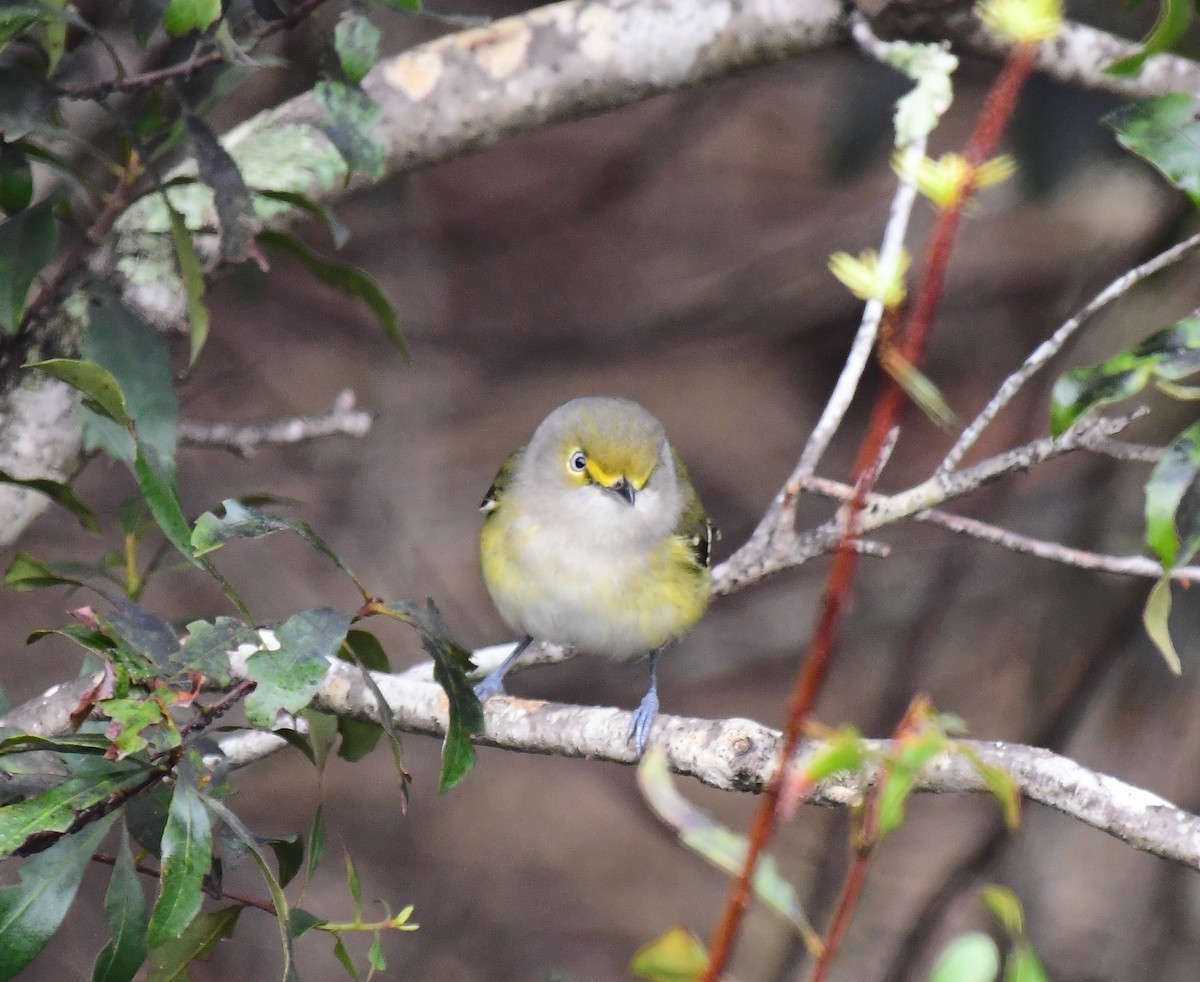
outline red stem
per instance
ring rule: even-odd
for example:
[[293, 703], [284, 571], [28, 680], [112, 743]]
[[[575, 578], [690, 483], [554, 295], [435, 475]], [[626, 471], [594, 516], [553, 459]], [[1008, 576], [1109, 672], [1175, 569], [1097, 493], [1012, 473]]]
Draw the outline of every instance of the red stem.
[[[903, 390], [889, 377], [884, 381], [853, 468], [856, 497], [847, 505], [845, 528], [822, 596], [819, 620], [791, 699], [781, 750], [779, 771], [763, 796], [752, 825], [744, 868], [732, 887], [710, 947], [710, 959], [703, 982], [717, 982], [729, 961], [749, 901], [751, 881], [758, 861], [775, 830], [782, 783], [820, 689], [835, 648], [836, 629], [846, 605], [859, 556], [849, 545], [864, 499], [873, 486], [878, 457], [906, 402]], [[924, 274], [901, 339], [900, 350], [905, 359], [916, 366], [924, 354], [944, 284], [949, 258], [963, 207], [974, 189], [974, 173], [970, 172], [954, 205], [940, 212], [925, 257]], [[984, 103], [966, 151], [967, 162], [977, 167], [991, 154], [1015, 106], [1016, 100], [1034, 65], [1036, 47], [1026, 44], [1013, 49]], [[861, 886], [853, 881], [865, 875], [866, 864], [856, 861], [846, 885], [854, 890], [844, 916], [848, 917]]]

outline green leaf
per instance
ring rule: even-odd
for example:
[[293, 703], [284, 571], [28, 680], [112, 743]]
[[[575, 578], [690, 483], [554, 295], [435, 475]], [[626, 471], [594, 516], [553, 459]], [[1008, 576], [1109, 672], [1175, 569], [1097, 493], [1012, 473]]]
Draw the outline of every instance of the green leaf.
[[106, 613], [97, 613], [97, 618], [108, 633], [124, 642], [128, 648], [162, 672], [168, 672], [180, 651], [181, 645], [174, 628], [164, 619], [143, 609], [131, 601], [114, 598], [114, 609]]
[[[118, 698], [99, 701], [96, 706], [112, 720], [108, 732], [118, 752], [118, 760], [146, 749], [154, 738], [154, 749], [159, 750], [179, 745], [181, 738], [177, 729], [170, 725], [161, 704], [151, 698], [139, 699]], [[144, 735], [151, 730], [151, 738]]]
[[0, 756], [30, 752], [47, 751], [58, 753], [103, 756], [108, 749], [109, 741], [104, 735], [96, 733], [72, 734], [55, 737], [45, 737], [34, 734], [21, 733], [9, 736], [0, 741]]
[[[174, 481], [179, 409], [170, 356], [162, 336], [126, 306], [110, 288], [93, 290], [88, 331], [83, 342], [83, 355], [108, 371], [119, 386], [129, 418], [135, 421], [137, 441], [151, 448], [164, 478]], [[126, 420], [115, 419], [121, 426], [116, 428], [102, 420], [85, 419], [85, 444], [89, 450], [99, 446], [116, 459], [128, 462], [135, 460], [135, 450]]]
[[337, 727], [340, 738], [338, 757], [352, 763], [361, 760], [373, 751], [384, 733], [383, 727], [377, 723], [338, 716]]
[[1006, 982], [1049, 982], [1049, 976], [1034, 950], [1025, 942], [1019, 942], [1011, 949], [1007, 956], [1004, 977]]
[[1200, 155], [1195, 151], [1200, 142], [1200, 99], [1184, 93], [1173, 94], [1144, 100], [1121, 108], [1104, 117], [1104, 121], [1114, 129], [1118, 142], [1128, 150], [1144, 159], [1162, 173], [1171, 183], [1185, 192], [1196, 204], [1200, 205]]
[[1143, 613], [1143, 624], [1148, 636], [1163, 656], [1168, 666], [1175, 675], [1181, 674], [1181, 662], [1170, 635], [1168, 623], [1172, 603], [1170, 578], [1165, 576], [1156, 582], [1149, 593]]
[[[681, 843], [717, 868], [736, 877], [744, 867], [748, 845], [745, 837], [736, 834], [718, 822], [708, 813], [693, 804], [679, 792], [670, 775], [666, 755], [661, 749], [649, 747], [637, 768], [638, 787], [647, 803], [661, 821], [677, 832]], [[775, 913], [789, 922], [809, 947], [820, 946], [820, 939], [811, 925], [791, 884], [780, 874], [774, 856], [764, 853], [757, 863], [751, 887], [756, 897]]]
[[212, 825], [204, 800], [183, 768], [179, 768], [161, 844], [161, 890], [149, 922], [148, 943], [151, 948], [156, 948], [174, 939], [180, 938], [201, 907], [203, 897], [201, 885], [212, 864]]
[[126, 410], [125, 400], [120, 388], [113, 376], [106, 370], [92, 361], [60, 358], [26, 364], [22, 367], [38, 369], [56, 377], [82, 392], [85, 406], [122, 427], [128, 427], [132, 421]]
[[98, 956], [93, 969], [92, 982], [131, 982], [147, 956], [146, 930], [147, 926], [147, 911], [146, 900], [133, 861], [128, 834], [123, 831], [120, 838], [120, 846], [104, 902], [104, 908], [110, 931], [110, 938]]
[[878, 825], [880, 838], [892, 833], [903, 823], [905, 804], [923, 767], [933, 758], [947, 749], [947, 740], [944, 734], [938, 730], [932, 730], [902, 740], [897, 755], [887, 763], [881, 782], [878, 803]]
[[341, 249], [349, 239], [350, 230], [329, 206], [297, 192], [271, 189], [255, 189], [255, 193], [261, 197], [281, 202], [291, 207], [298, 209], [323, 222], [330, 233], [335, 249]]
[[0, 859], [6, 858], [34, 840], [70, 829], [85, 811], [108, 800], [109, 796], [122, 792], [143, 780], [145, 772], [142, 768], [120, 765], [108, 768], [106, 776], [99, 779], [93, 776], [72, 778], [44, 793], [0, 808]]
[[954, 939], [945, 947], [932, 968], [928, 982], [995, 982], [1000, 972], [1000, 954], [995, 942], [987, 935], [980, 932], [969, 932]]
[[693, 933], [682, 927], [675, 926], [642, 947], [634, 955], [628, 968], [631, 975], [649, 982], [695, 982], [703, 977], [709, 965], [709, 956], [703, 944]]
[[347, 872], [347, 884], [355, 906], [356, 918], [361, 921], [362, 915], [362, 899], [360, 878], [355, 864], [349, 852], [344, 851], [344, 859]]
[[65, 575], [53, 566], [44, 564], [27, 553], [21, 552], [15, 557], [5, 573], [4, 586], [20, 591], [64, 585], [69, 586], [82, 586], [84, 582], [74, 577]]
[[12, 335], [16, 333], [24, 315], [29, 288], [38, 274], [52, 258], [57, 240], [57, 223], [53, 214], [54, 199], [47, 199], [13, 215], [0, 224], [0, 333]]
[[284, 981], [291, 982], [297, 978], [293, 960], [292, 937], [289, 928], [290, 921], [289, 906], [282, 889], [272, 873], [270, 866], [255, 837], [239, 818], [221, 802], [205, 795], [204, 802], [247, 847], [259, 868], [271, 895], [281, 936], [284, 959]]
[[170, 0], [163, 18], [163, 25], [168, 34], [175, 37], [184, 35], [194, 30], [202, 30], [207, 28], [221, 15], [221, 0]]
[[292, 908], [288, 928], [290, 936], [294, 939], [300, 937], [315, 927], [327, 923], [326, 919], [321, 918], [302, 908]]
[[32, 170], [24, 146], [19, 143], [0, 141], [0, 211], [10, 216], [25, 209], [32, 201], [33, 187]]
[[205, 287], [203, 268], [192, 238], [180, 214], [171, 204], [167, 195], [162, 194], [170, 220], [172, 241], [180, 274], [184, 284], [188, 315], [190, 344], [189, 369], [194, 365], [208, 337], [210, 326], [209, 312], [204, 301]]
[[0, 469], [0, 482], [22, 487], [45, 495], [57, 504], [71, 512], [77, 518], [84, 529], [90, 532], [97, 533], [100, 529], [98, 518], [92, 510], [80, 499], [69, 485], [54, 480], [43, 478], [23, 479], [17, 478], [6, 471]]
[[261, 646], [261, 639], [257, 632], [235, 618], [220, 616], [212, 623], [196, 621], [187, 625], [188, 637], [172, 661], [177, 670], [199, 672], [220, 687], [226, 687], [231, 681], [229, 662], [229, 654], [243, 645]]
[[266, 843], [275, 855], [279, 870], [278, 879], [281, 887], [287, 885], [294, 877], [301, 867], [304, 857], [304, 849], [303, 842], [298, 835], [293, 834], [283, 837], [268, 839]]
[[305, 871], [305, 879], [306, 883], [311, 881], [324, 855], [326, 842], [325, 837], [325, 828], [323, 814], [323, 803], [319, 803], [315, 813], [309, 839], [308, 856]]
[[294, 713], [305, 707], [316, 693], [328, 668], [328, 660], [334, 656], [344, 639], [352, 616], [326, 608], [300, 612], [290, 618], [275, 632], [280, 648], [272, 651], [261, 651], [247, 658], [247, 675], [258, 683], [245, 702], [246, 715], [251, 725], [267, 727], [273, 724], [278, 710]]
[[357, 84], [361, 81], [378, 60], [381, 32], [368, 18], [352, 11], [345, 11], [335, 28], [334, 43], [343, 73], [350, 82]]
[[380, 108], [360, 87], [324, 80], [314, 85], [313, 96], [328, 118], [321, 128], [342, 157], [351, 172], [358, 171], [370, 178], [377, 179], [383, 175], [385, 158], [384, 149], [371, 133], [382, 113]]
[[318, 255], [293, 234], [276, 230], [264, 230], [258, 234], [258, 242], [265, 247], [287, 254], [300, 261], [321, 281], [361, 300], [376, 316], [388, 337], [405, 359], [409, 359], [409, 350], [400, 325], [397, 311], [383, 290], [375, 280], [359, 267], [327, 259]]
[[996, 884], [989, 884], [981, 890], [981, 898], [992, 914], [1000, 923], [1009, 937], [1016, 939], [1024, 936], [1024, 918], [1021, 904], [1014, 892], [1006, 887]]
[[861, 735], [852, 727], [845, 727], [834, 734], [824, 742], [822, 747], [804, 762], [804, 774], [808, 781], [815, 783], [842, 772], [858, 773], [867, 759]]
[[193, 960], [207, 960], [218, 941], [232, 936], [240, 913], [244, 908], [239, 905], [232, 905], [195, 918], [178, 939], [169, 941], [151, 952], [149, 973], [146, 982], [189, 982], [190, 976], [186, 968]]
[[190, 545], [191, 531], [183, 512], [176, 485], [173, 466], [168, 469], [157, 458], [152, 448], [138, 442], [134, 464], [134, 472], [152, 516], [170, 543], [195, 566], [204, 565], [193, 556]]
[[341, 937], [336, 937], [333, 951], [335, 956], [352, 979], [359, 980], [360, 976], [347, 949]]
[[67, 836], [24, 864], [20, 871], [20, 884], [0, 889], [0, 982], [6, 982], [24, 969], [42, 950], [61, 924], [73, 900], [92, 855], [117, 817], [114, 813], [103, 817], [73, 835]]
[[1200, 543], [1200, 422], [1192, 424], [1175, 438], [1151, 473], [1146, 485], [1145, 511], [1147, 544], [1158, 557], [1165, 570], [1187, 563], [1195, 554]]
[[446, 792], [460, 782], [474, 765], [476, 758], [470, 735], [484, 731], [483, 709], [467, 677], [474, 668], [469, 653], [450, 638], [449, 633], [431, 600], [423, 608], [407, 600], [380, 604], [381, 610], [415, 627], [420, 633], [422, 645], [434, 661], [434, 678], [446, 693], [449, 705], [448, 724], [442, 750], [442, 768], [438, 790]]
[[208, 511], [199, 517], [189, 540], [195, 556], [203, 556], [234, 539], [253, 539], [284, 530], [291, 531], [299, 535], [314, 548], [333, 561], [336, 567], [348, 576], [365, 597], [370, 593], [362, 582], [334, 550], [303, 521], [285, 519], [248, 507], [236, 499], [229, 498], [222, 502], [223, 517]]
[[1183, 36], [1191, 22], [1193, 15], [1192, 0], [1159, 0], [1159, 13], [1155, 23], [1142, 43], [1141, 50], [1135, 54], [1119, 59], [1107, 67], [1106, 72], [1115, 75], [1133, 75], [1139, 72], [1147, 58], [1155, 54], [1168, 50]]

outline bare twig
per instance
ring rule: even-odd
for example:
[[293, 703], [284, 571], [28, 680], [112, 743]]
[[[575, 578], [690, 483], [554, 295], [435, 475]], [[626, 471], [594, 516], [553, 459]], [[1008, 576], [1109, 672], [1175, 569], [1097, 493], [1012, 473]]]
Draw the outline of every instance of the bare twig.
[[355, 409], [356, 399], [352, 390], [346, 389], [341, 392], [327, 410], [317, 415], [265, 420], [240, 424], [185, 421], [179, 425], [179, 434], [182, 441], [192, 445], [227, 449], [246, 457], [252, 456], [261, 445], [290, 444], [335, 435], [362, 437], [368, 433], [373, 423], [373, 416], [367, 412]]
[[[1165, 571], [1160, 563], [1147, 557], [1134, 555], [1119, 556], [1078, 549], [1004, 529], [993, 524], [935, 509], [914, 512], [912, 519], [995, 544], [1012, 551], [1087, 570], [1155, 579], [1162, 577]], [[803, 481], [803, 488], [843, 502], [852, 500], [855, 489], [843, 483], [811, 476]], [[1200, 566], [1177, 567], [1169, 572], [1172, 579], [1187, 581], [1200, 579]], [[887, 498], [883, 495], [872, 495], [869, 500], [886, 507]]]
[[1116, 278], [1030, 354], [1020, 368], [1006, 379], [986, 406], [964, 431], [946, 456], [939, 468], [939, 473], [949, 472], [955, 468], [991, 422], [1016, 394], [1029, 378], [1051, 359], [1088, 319], [1125, 294], [1134, 286], [1154, 273], [1181, 260], [1200, 246], [1200, 234], [1196, 234], [1159, 254], [1141, 265]]

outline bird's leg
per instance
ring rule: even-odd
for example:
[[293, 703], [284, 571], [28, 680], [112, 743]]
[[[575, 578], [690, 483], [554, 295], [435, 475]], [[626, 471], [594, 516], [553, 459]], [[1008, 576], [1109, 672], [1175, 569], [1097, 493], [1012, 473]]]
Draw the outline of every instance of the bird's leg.
[[486, 701], [490, 696], [504, 693], [503, 679], [507, 673], [532, 642], [533, 638], [528, 635], [517, 643], [512, 652], [502, 664], [475, 686], [474, 691], [480, 701]]
[[638, 708], [634, 713], [630, 734], [630, 740], [634, 745], [639, 757], [643, 754], [653, 722], [659, 710], [659, 702], [657, 692], [657, 663], [659, 651], [650, 652], [650, 685]]

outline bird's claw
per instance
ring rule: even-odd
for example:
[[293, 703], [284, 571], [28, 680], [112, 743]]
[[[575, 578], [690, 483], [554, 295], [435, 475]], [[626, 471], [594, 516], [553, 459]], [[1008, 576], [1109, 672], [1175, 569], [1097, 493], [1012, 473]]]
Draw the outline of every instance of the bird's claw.
[[480, 702], [484, 702], [492, 696], [497, 695], [502, 695], [505, 693], [502, 676], [494, 673], [486, 677], [474, 687], [474, 693]]
[[638, 708], [634, 713], [629, 735], [629, 739], [635, 748], [639, 758], [643, 755], [653, 723], [659, 711], [659, 703], [656, 692], [652, 690], [646, 694]]

